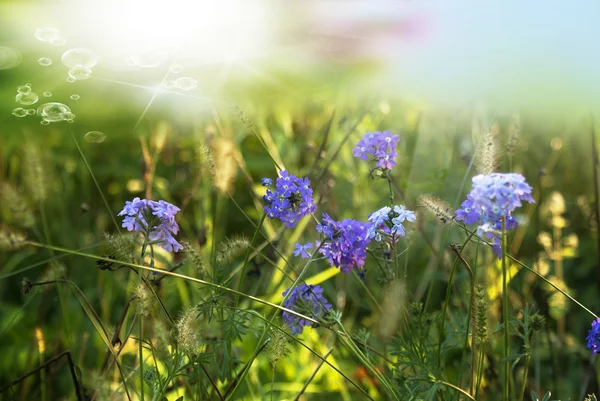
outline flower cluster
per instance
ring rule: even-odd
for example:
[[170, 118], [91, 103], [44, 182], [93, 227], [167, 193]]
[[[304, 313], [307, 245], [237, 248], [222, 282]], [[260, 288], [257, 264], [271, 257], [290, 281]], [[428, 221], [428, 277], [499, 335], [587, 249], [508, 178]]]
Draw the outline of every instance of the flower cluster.
[[181, 209], [163, 200], [157, 201], [148, 200], [137, 197], [131, 201], [127, 201], [124, 208], [118, 215], [125, 216], [122, 226], [129, 231], [135, 231], [143, 233], [149, 241], [160, 244], [168, 252], [175, 252], [184, 248], [175, 239], [173, 235], [177, 234], [179, 227], [175, 220], [175, 214]]
[[396, 164], [396, 160], [398, 156], [396, 149], [395, 149], [400, 139], [399, 135], [393, 135], [389, 132], [385, 131], [383, 132], [370, 132], [366, 133], [353, 150], [353, 155], [364, 161], [368, 160], [368, 155], [370, 154], [374, 156], [377, 162], [377, 166], [383, 169], [391, 170]]
[[472, 178], [472, 189], [461, 206], [456, 212], [456, 219], [467, 224], [478, 224], [477, 232], [479, 236], [493, 241], [493, 249], [499, 260], [501, 256], [500, 239], [498, 233], [502, 228], [502, 221], [505, 220], [505, 229], [509, 230], [516, 228], [517, 224], [511, 213], [518, 207], [522, 206], [522, 201], [535, 202], [531, 195], [532, 189], [526, 182], [522, 175], [513, 173], [493, 173], [485, 175], [478, 175]]
[[588, 331], [588, 335], [586, 339], [588, 342], [587, 348], [592, 350], [593, 353], [598, 353], [600, 349], [600, 318], [596, 318], [592, 323], [592, 329]]
[[[323, 290], [319, 285], [302, 284], [297, 287], [285, 291], [282, 295], [285, 296], [290, 293], [283, 305], [286, 308], [301, 313], [309, 310], [311, 317], [316, 318], [324, 316], [326, 312], [330, 310], [332, 306], [322, 295]], [[294, 314], [284, 311], [282, 315], [283, 322], [288, 326], [293, 335], [298, 335], [302, 333], [304, 326], [312, 326], [313, 323]]]
[[364, 264], [366, 256], [366, 248], [370, 241], [366, 234], [372, 224], [357, 221], [352, 219], [345, 219], [340, 222], [336, 222], [328, 214], [323, 214], [322, 223], [317, 225], [317, 231], [324, 234], [326, 240], [321, 245], [319, 252], [329, 259], [329, 263], [339, 268], [343, 272], [348, 274], [355, 268], [361, 269]]
[[289, 228], [294, 227], [297, 221], [316, 209], [316, 205], [313, 203], [312, 190], [310, 186], [310, 181], [306, 178], [299, 178], [289, 173], [285, 170], [282, 170], [279, 178], [277, 178], [274, 189], [272, 189], [273, 181], [268, 178], [261, 179], [262, 185], [269, 187], [266, 192], [263, 198], [266, 203], [264, 210], [269, 218], [278, 218]]
[[407, 209], [402, 205], [395, 205], [393, 208], [386, 206], [371, 214], [368, 219], [372, 223], [366, 233], [366, 239], [374, 239], [378, 242], [380, 242], [383, 234], [401, 237], [405, 236], [405, 229], [403, 223], [406, 221], [415, 221], [416, 217], [414, 212]]

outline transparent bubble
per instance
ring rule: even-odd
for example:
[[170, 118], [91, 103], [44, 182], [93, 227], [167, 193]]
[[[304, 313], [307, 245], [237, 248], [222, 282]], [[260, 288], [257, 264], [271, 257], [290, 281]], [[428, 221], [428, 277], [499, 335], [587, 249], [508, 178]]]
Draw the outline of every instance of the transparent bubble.
[[52, 95], [52, 93], [50, 92], [43, 92], [43, 96], [46, 97], [51, 97]]
[[44, 125], [48, 125], [50, 122], [49, 120], [43, 119], [40, 122], [40, 124]]
[[191, 90], [197, 87], [198, 82], [194, 79], [190, 77], [182, 77], [175, 80], [176, 87], [182, 90], [187, 91]]
[[26, 93], [31, 92], [31, 86], [26, 84], [27, 85], [22, 85], [17, 87], [17, 92], [22, 93]]
[[166, 81], [163, 83], [163, 87], [166, 89], [170, 89], [168, 90], [174, 89], [176, 88], [176, 84], [175, 81], [169, 80], [170, 81]]
[[83, 48], [75, 48], [67, 51], [62, 55], [61, 60], [64, 65], [70, 68], [81, 66], [88, 69], [94, 67], [98, 63], [99, 57], [96, 53], [91, 50]]
[[79, 65], [70, 69], [68, 72], [69, 77], [70, 77], [75, 80], [84, 80], [90, 78], [92, 71], [92, 70], [88, 68], [81, 65]]
[[63, 119], [68, 120], [74, 120], [75, 118], [75, 114], [71, 113], [72, 112], [68, 112], [63, 115]]
[[172, 65], [171, 67], [170, 65], [169, 71], [174, 74], [178, 74], [182, 72], [183, 70], [183, 66], [179, 65]]
[[58, 102], [51, 102], [42, 105], [37, 109], [37, 113], [45, 120], [49, 122], [56, 122], [64, 120], [72, 115], [70, 108], [66, 105]]
[[53, 62], [51, 58], [46, 57], [42, 57], [38, 59], [38, 64], [42, 66], [48, 66], [52, 64]]
[[30, 105], [35, 104], [38, 100], [39, 98], [37, 94], [33, 92], [26, 92], [22, 93], [18, 93], [15, 98], [15, 101], [20, 104], [25, 105]]
[[70, 97], [70, 99], [75, 100], [77, 100], [81, 97], [77, 94], [72, 94]]
[[106, 138], [105, 134], [99, 131], [90, 131], [84, 135], [84, 140], [85, 140], [90, 143], [99, 143], [103, 142]]
[[16, 116], [17, 117], [24, 117], [29, 114], [28, 113], [27, 110], [24, 109], [19, 107], [20, 108], [16, 108], [12, 111], [12, 115]]
[[22, 61], [22, 55], [16, 50], [12, 48], [4, 46], [0, 46], [0, 70], [5, 70], [14, 68], [18, 66]]
[[141, 67], [150, 68], [162, 65], [168, 60], [168, 53], [162, 50], [157, 49], [152, 47], [147, 47], [134, 54], [132, 54], [128, 61], [137, 66]]
[[26, 109], [26, 111], [28, 115], [32, 115], [36, 114], [36, 109]]
[[66, 44], [66, 39], [62, 37], [58, 37], [50, 40], [50, 44], [54, 46], [62, 46]]
[[67, 77], [66, 80], [68, 83], [72, 83], [76, 81], [77, 80], [71, 77]]
[[37, 39], [44, 42], [49, 42], [53, 39], [59, 38], [60, 36], [60, 32], [57, 28], [51, 27], [43, 27], [35, 30], [35, 35], [36, 39]]

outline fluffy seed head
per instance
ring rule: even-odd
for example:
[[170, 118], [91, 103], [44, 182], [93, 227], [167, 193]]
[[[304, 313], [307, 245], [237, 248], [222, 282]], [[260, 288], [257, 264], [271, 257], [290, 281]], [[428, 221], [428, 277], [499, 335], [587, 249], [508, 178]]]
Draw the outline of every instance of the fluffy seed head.
[[150, 312], [151, 302], [151, 298], [152, 296], [151, 291], [148, 287], [144, 282], [140, 282], [137, 286], [135, 292], [137, 311], [141, 316], [148, 316]]
[[24, 182], [32, 198], [38, 202], [43, 202], [48, 198], [49, 192], [49, 183], [51, 183], [50, 169], [47, 162], [47, 158], [42, 153], [38, 147], [29, 141], [23, 149], [23, 174]]
[[475, 300], [476, 334], [476, 339], [479, 345], [488, 342], [488, 299], [483, 286], [481, 285], [476, 285], [475, 290]]
[[237, 155], [237, 150], [234, 143], [230, 139], [220, 138], [214, 142], [215, 166], [215, 174], [213, 180], [214, 185], [220, 192], [225, 193], [231, 192], [234, 181], [237, 175], [237, 163], [236, 159]]
[[14, 225], [25, 228], [31, 228], [35, 223], [35, 217], [24, 196], [9, 182], [0, 182], [0, 215], [5, 223]]
[[220, 265], [232, 262], [236, 257], [240, 255], [247, 250], [250, 246], [250, 242], [247, 237], [241, 236], [237, 236], [235, 237], [229, 238], [220, 243], [217, 251], [216, 258], [216, 263]]
[[177, 333], [176, 337], [179, 347], [185, 352], [189, 354], [196, 354], [201, 344], [201, 329], [200, 322], [198, 318], [198, 310], [195, 308], [188, 308], [182, 312], [176, 323], [176, 327]]
[[213, 154], [210, 148], [205, 145], [201, 145], [197, 150], [197, 158], [202, 172], [204, 172], [209, 176], [211, 181], [213, 181], [215, 176], [215, 164]]
[[481, 141], [478, 147], [475, 166], [478, 173], [481, 174], [489, 174], [494, 172], [497, 167], [497, 162], [500, 152], [496, 137], [497, 127], [493, 128], [487, 133]]
[[270, 328], [270, 340], [266, 347], [267, 354], [268, 352], [270, 362], [274, 366], [281, 360], [289, 353], [288, 345], [290, 340], [288, 335], [285, 334], [288, 333], [289, 335], [289, 329], [285, 326], [280, 329]]
[[192, 265], [195, 269], [196, 277], [202, 280], [206, 280], [210, 275], [210, 267], [205, 261], [204, 256], [201, 251], [196, 249], [190, 242], [186, 241], [182, 241], [181, 243], [183, 247], [183, 255], [186, 261]]
[[454, 214], [453, 210], [448, 203], [444, 201], [437, 197], [427, 194], [423, 195], [419, 198], [418, 207], [425, 211], [428, 214], [444, 224], [449, 222], [454, 221]]
[[117, 260], [129, 262], [134, 262], [139, 252], [137, 250], [140, 246], [135, 242], [135, 238], [133, 235], [105, 233], [104, 237], [106, 245], [111, 255], [113, 255]]
[[26, 239], [25, 235], [17, 231], [6, 226], [0, 226], [0, 251], [12, 251], [20, 249], [26, 245]]

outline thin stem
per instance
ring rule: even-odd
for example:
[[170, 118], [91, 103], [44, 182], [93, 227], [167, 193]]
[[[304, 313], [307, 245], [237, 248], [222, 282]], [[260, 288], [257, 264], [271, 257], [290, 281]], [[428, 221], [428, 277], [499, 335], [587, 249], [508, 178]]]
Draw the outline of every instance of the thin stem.
[[[437, 356], [438, 368], [440, 368], [441, 364], [441, 350], [444, 334], [445, 323], [452, 285], [452, 282], [458, 262], [458, 255], [454, 261], [448, 281], [447, 289], [441, 319], [440, 332], [438, 344]], [[460, 255], [465, 247], [474, 235], [474, 232], [471, 232], [469, 236], [458, 250], [458, 254]]]
[[508, 276], [506, 257], [506, 248], [507, 244], [506, 235], [506, 220], [504, 216], [502, 218], [502, 231], [501, 235], [502, 245], [502, 281], [503, 301], [502, 305], [503, 313], [503, 333], [504, 345], [503, 349], [504, 367], [504, 383], [503, 392], [505, 401], [509, 401], [510, 397], [510, 361], [508, 360], [509, 352], [509, 309], [507, 276]]
[[[469, 275], [470, 283], [471, 298], [470, 311], [469, 310], [470, 316], [472, 329], [471, 330], [471, 350], [472, 356], [471, 360], [470, 381], [470, 394], [474, 396], [474, 385], [475, 379], [474, 372], [476, 360], [475, 343], [476, 338], [475, 333], [477, 329], [477, 322], [475, 316], [475, 282], [473, 272], [466, 260], [461, 255], [457, 246], [453, 244], [451, 248], [456, 254], [463, 264], [467, 270]], [[467, 338], [468, 336], [468, 325], [467, 327]]]
[[528, 354], [525, 361], [525, 366], [523, 376], [522, 383], [519, 400], [523, 401], [527, 380], [528, 371], [530, 363], [531, 358], [532, 357]]
[[[244, 297], [279, 310], [284, 311], [313, 323], [318, 324], [330, 330], [333, 330], [331, 328], [310, 317], [301, 314], [293, 310], [286, 308], [247, 294], [213, 283], [174, 272], [159, 269], [118, 260], [112, 259], [105, 257], [93, 255], [58, 247], [46, 245], [34, 242], [28, 242], [30, 245], [42, 248], [52, 249], [58, 252], [68, 253], [96, 260], [102, 260], [114, 263], [118, 263], [127, 266], [142, 270], [159, 273], [170, 276], [176, 277], [211, 287]], [[300, 275], [304, 275], [302, 271]], [[297, 278], [296, 283], [299, 281]]]
[[140, 363], [140, 381], [141, 401], [145, 400], [144, 399], [144, 371], [143, 348], [142, 344], [143, 332], [143, 320], [140, 315], [140, 317], [138, 320], [138, 333], [139, 337], [138, 342], [139, 348], [138, 348]]
[[314, 378], [319, 370], [333, 350], [333, 348], [330, 348], [328, 352], [323, 356], [319, 364], [313, 372], [301, 390], [295, 398], [294, 401], [298, 401], [303, 394], [310, 383]]

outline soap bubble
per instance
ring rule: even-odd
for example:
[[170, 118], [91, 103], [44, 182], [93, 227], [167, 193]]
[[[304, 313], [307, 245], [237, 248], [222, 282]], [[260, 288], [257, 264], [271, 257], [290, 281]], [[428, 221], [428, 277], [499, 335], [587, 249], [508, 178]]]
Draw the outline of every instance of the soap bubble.
[[40, 124], [45, 125], [47, 125], [51, 122], [45, 119], [42, 119], [40, 122]]
[[36, 109], [26, 109], [26, 111], [28, 115], [32, 115], [36, 114]]
[[69, 77], [70, 77], [75, 80], [84, 80], [90, 78], [92, 71], [92, 70], [88, 68], [81, 65], [79, 65], [70, 69], [68, 72]]
[[72, 68], [80, 66], [88, 69], [94, 67], [98, 63], [99, 57], [96, 53], [91, 50], [83, 48], [75, 48], [67, 51], [62, 55], [61, 60], [66, 67]]
[[170, 72], [174, 74], [178, 74], [182, 72], [183, 70], [183, 66], [179, 65], [171, 65], [169, 69]]
[[5, 70], [14, 68], [18, 66], [22, 61], [22, 55], [16, 50], [12, 48], [4, 46], [0, 46], [0, 70]]
[[84, 135], [84, 140], [85, 140], [90, 143], [99, 143], [103, 142], [106, 138], [105, 134], [99, 131], [90, 131]]
[[131, 55], [131, 56], [127, 61], [137, 66], [141, 67], [150, 68], [162, 65], [167, 61], [168, 57], [167, 52], [151, 47], [147, 47], [137, 53]]
[[62, 37], [58, 37], [50, 40], [50, 44], [57, 47], [66, 44], [66, 39]]
[[57, 102], [51, 102], [42, 105], [37, 109], [37, 113], [45, 120], [49, 122], [55, 122], [62, 121], [72, 116], [71, 110], [67, 105]]
[[176, 87], [182, 90], [187, 91], [191, 90], [197, 87], [198, 82], [194, 79], [190, 77], [182, 77], [175, 80]]
[[17, 87], [17, 92], [22, 93], [26, 93], [31, 92], [31, 86], [26, 84], [27, 85], [22, 85]]
[[170, 80], [163, 82], [163, 87], [166, 89], [171, 90], [176, 88], [176, 84], [175, 81]]
[[12, 115], [16, 116], [17, 117], [24, 117], [29, 114], [28, 113], [27, 110], [24, 109], [19, 107], [20, 108], [16, 108], [12, 111]]
[[52, 59], [47, 57], [42, 57], [38, 59], [38, 64], [40, 64], [42, 66], [48, 66], [52, 64]]
[[77, 80], [73, 78], [69, 76], [69, 77], [66, 78], [66, 80], [68, 83], [72, 83], [76, 81]]
[[72, 94], [70, 97], [70, 99], [75, 100], [77, 100], [81, 97], [77, 94]]
[[42, 27], [44, 28], [39, 28], [35, 30], [35, 35], [36, 39], [37, 39], [44, 42], [49, 42], [54, 39], [60, 38], [60, 33], [58, 29], [53, 27]]
[[38, 101], [38, 97], [39, 98], [37, 94], [33, 92], [21, 92], [16, 95], [15, 100], [18, 103], [24, 105], [30, 105], [34, 104]]
[[50, 92], [43, 92], [43, 96], [46, 97], [51, 97], [52, 95], [52, 93]]

